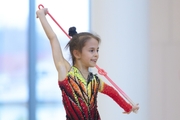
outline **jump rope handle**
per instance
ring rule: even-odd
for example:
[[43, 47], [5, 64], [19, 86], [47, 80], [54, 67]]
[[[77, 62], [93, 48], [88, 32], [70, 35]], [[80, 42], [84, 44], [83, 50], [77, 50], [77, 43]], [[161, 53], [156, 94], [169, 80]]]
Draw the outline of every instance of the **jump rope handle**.
[[[99, 68], [96, 64], [96, 68], [98, 69], [98, 73], [101, 75], [105, 76], [108, 81], [123, 95], [126, 99], [127, 100], [131, 103], [129, 104], [133, 104], [131, 105], [135, 106], [134, 102], [118, 87], [107, 75], [107, 71], [106, 73], [103, 69]], [[71, 38], [66, 32], [59, 24], [48, 11], [47, 13], [52, 19], [59, 27], [65, 34], [70, 40]], [[45, 7], [41, 4], [39, 4], [38, 7], [39, 9], [43, 9]], [[136, 113], [137, 113], [137, 109], [136, 111], [132, 111]]]

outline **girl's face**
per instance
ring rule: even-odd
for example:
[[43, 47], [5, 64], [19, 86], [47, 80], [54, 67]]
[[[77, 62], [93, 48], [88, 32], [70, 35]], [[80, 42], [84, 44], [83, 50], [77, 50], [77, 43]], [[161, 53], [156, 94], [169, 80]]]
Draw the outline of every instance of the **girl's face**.
[[86, 42], [84, 48], [83, 46], [82, 51], [80, 55], [80, 59], [82, 64], [87, 67], [93, 67], [95, 66], [99, 56], [98, 50], [99, 52], [99, 44], [97, 40], [93, 38], [92, 38], [90, 39]]

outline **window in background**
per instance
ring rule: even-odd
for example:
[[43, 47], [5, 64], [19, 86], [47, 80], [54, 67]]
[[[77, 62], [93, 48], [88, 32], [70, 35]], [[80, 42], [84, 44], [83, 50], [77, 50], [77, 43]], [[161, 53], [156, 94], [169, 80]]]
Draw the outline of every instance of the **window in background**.
[[[29, 120], [29, 114], [28, 102], [29, 94], [28, 89], [29, 85], [28, 78], [29, 80], [28, 71], [28, 60], [29, 62], [28, 53], [28, 29], [29, 0], [4, 0], [2, 4], [0, 4], [0, 38], [1, 42], [0, 47], [0, 120]], [[35, 80], [37, 86], [30, 88], [35, 90], [36, 94], [36, 106], [36, 120], [65, 120], [65, 112], [61, 100], [61, 92], [58, 86], [57, 81], [57, 73], [53, 61], [49, 42], [40, 24], [38, 19], [36, 19], [36, 29], [37, 33], [36, 38], [37, 49], [31, 54], [37, 54], [37, 58], [36, 69], [37, 77]], [[42, 4], [49, 9], [49, 11], [62, 27], [67, 31], [69, 27], [73, 26], [77, 27], [77, 32], [88, 31], [89, 29], [89, 0], [50, 0], [36, 0], [35, 12], [38, 8], [37, 5]], [[53, 21], [47, 15], [48, 20], [52, 26], [58, 37], [61, 43], [63, 51], [64, 56], [69, 60], [70, 57], [68, 51], [68, 50], [63, 49], [69, 40]]]
[[[36, 65], [37, 71], [37, 80], [36, 84], [37, 96], [36, 95], [37, 101], [37, 111], [36, 115], [37, 120], [65, 120], [65, 112], [61, 101], [61, 92], [58, 86], [57, 75], [57, 73], [53, 62], [52, 53], [51, 49], [50, 44], [38, 19], [37, 19], [36, 23], [37, 27], [37, 61]], [[64, 30], [68, 32], [69, 27], [74, 26], [77, 28], [77, 32], [88, 31], [89, 31], [89, 0], [75, 0], [77, 1], [71, 0], [53, 0], [49, 1], [41, 0], [36, 0], [36, 8], [38, 9], [37, 5], [41, 4], [48, 9], [50, 13], [63, 28]], [[68, 50], [64, 49], [69, 39], [61, 30], [49, 16], [47, 14], [47, 18], [53, 29], [57, 35], [61, 44], [62, 49], [64, 55], [67, 60], [70, 60], [70, 58]]]
[[0, 5], [0, 39], [1, 40], [0, 47], [0, 120], [27, 120], [28, 115], [27, 114], [28, 89], [27, 84], [27, 29], [28, 7], [28, 0], [4, 0]]

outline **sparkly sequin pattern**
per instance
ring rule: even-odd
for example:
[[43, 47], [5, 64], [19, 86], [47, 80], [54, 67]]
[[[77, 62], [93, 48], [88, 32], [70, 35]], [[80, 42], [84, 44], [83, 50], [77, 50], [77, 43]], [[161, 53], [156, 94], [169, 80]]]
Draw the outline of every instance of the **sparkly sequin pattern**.
[[84, 79], [80, 72], [76, 67], [72, 67], [64, 81], [59, 81], [59, 86], [62, 92], [62, 94], [63, 102], [66, 113], [66, 119], [69, 120], [100, 120], [100, 117], [97, 108], [97, 94], [99, 89], [100, 83], [100, 82], [99, 78], [95, 75], [91, 73], [89, 73], [88, 78], [87, 80]]

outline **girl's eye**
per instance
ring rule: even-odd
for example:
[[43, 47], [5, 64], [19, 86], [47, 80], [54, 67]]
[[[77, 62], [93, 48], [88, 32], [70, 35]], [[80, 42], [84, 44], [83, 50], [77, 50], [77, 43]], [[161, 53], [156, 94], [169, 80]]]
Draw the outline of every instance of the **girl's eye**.
[[94, 52], [94, 50], [90, 50], [90, 52]]

